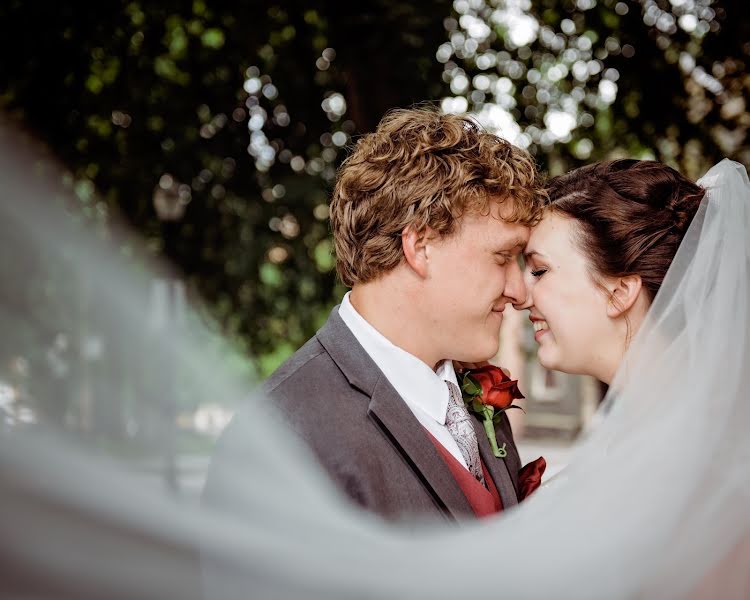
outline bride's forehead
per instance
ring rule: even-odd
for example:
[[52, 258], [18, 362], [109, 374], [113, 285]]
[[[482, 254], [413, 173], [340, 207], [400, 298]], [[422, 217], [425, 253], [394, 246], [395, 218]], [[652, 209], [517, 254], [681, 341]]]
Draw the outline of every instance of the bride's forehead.
[[533, 243], [543, 243], [550, 239], [560, 238], [569, 234], [573, 223], [571, 219], [562, 215], [552, 212], [547, 212], [544, 216], [531, 230], [529, 241], [529, 246]]

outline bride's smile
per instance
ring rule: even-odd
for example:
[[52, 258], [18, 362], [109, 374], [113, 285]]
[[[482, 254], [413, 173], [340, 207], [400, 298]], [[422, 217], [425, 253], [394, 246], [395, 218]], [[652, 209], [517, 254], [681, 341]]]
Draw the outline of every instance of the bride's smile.
[[549, 333], [549, 325], [545, 320], [531, 316], [530, 315], [530, 319], [532, 323], [535, 334], [534, 337], [537, 342], [540, 342], [541, 338], [545, 333]]

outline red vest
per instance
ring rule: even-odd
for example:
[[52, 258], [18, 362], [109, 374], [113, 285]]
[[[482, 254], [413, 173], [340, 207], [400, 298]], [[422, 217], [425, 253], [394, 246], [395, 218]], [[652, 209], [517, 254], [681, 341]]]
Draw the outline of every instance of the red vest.
[[480, 518], [494, 514], [503, 510], [502, 501], [490, 474], [484, 463], [480, 458], [485, 480], [488, 486], [486, 489], [435, 437], [427, 431], [428, 435], [450, 470], [469, 503], [476, 516]]

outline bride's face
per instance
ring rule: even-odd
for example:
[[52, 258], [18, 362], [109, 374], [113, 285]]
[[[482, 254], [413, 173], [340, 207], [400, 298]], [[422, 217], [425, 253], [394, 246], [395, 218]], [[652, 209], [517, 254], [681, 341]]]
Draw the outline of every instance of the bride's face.
[[535, 339], [539, 345], [537, 358], [545, 368], [571, 373], [588, 374], [602, 379], [609, 368], [612, 342], [617, 332], [607, 314], [607, 296], [593, 280], [588, 260], [575, 241], [577, 230], [574, 220], [549, 211], [541, 222], [532, 230], [525, 253], [526, 266], [524, 273], [528, 294], [526, 302], [518, 308], [527, 308], [535, 330]]

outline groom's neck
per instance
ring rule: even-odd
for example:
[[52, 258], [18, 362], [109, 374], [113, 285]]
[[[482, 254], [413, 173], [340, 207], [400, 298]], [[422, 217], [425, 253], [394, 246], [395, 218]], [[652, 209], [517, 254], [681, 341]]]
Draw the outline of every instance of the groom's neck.
[[412, 296], [409, 283], [393, 273], [389, 273], [372, 282], [354, 285], [349, 299], [357, 313], [390, 342], [421, 360], [434, 370], [444, 358], [439, 355], [434, 347], [430, 347], [429, 337], [424, 312]]

